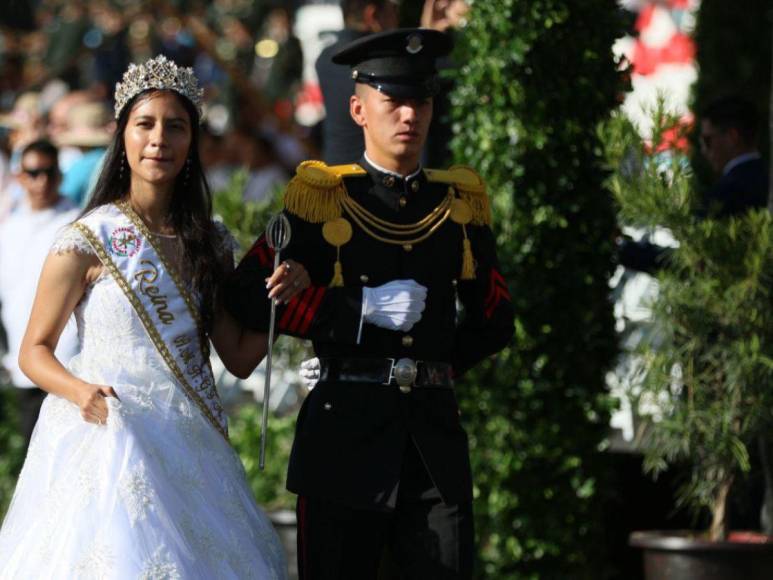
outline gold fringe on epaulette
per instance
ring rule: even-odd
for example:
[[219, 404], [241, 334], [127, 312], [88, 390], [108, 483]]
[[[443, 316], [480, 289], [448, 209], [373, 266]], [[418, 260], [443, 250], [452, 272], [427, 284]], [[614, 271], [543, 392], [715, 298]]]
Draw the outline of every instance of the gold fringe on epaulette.
[[291, 213], [311, 223], [321, 223], [341, 217], [342, 213], [341, 204], [347, 194], [343, 182], [333, 186], [328, 187], [314, 186], [296, 175], [292, 178], [287, 187], [284, 198], [285, 208]]
[[456, 188], [461, 199], [468, 203], [472, 211], [472, 216], [471, 223], [475, 225], [485, 225], [490, 226], [492, 222], [491, 208], [488, 196], [485, 190], [481, 191], [466, 189], [457, 184]]
[[460, 278], [463, 280], [471, 280], [476, 278], [475, 271], [475, 263], [470, 241], [467, 236], [466, 226], [462, 224], [463, 236], [464, 234], [463, 243], [463, 248], [462, 265]]

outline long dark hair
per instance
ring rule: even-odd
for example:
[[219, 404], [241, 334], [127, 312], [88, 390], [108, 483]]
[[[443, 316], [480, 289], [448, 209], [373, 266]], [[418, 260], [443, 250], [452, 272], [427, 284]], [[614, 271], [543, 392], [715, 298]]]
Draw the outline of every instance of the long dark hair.
[[[212, 197], [199, 156], [199, 118], [197, 110], [189, 100], [171, 90], [189, 114], [192, 135], [187, 164], [176, 177], [170, 209], [170, 222], [177, 235], [177, 241], [190, 274], [193, 286], [201, 296], [200, 314], [202, 319], [202, 333], [207, 334], [211, 331], [215, 304], [219, 282], [223, 279], [224, 270], [218, 251], [221, 241], [212, 221]], [[116, 131], [105, 157], [100, 175], [90, 200], [83, 212], [84, 215], [95, 208], [123, 199], [129, 192], [131, 171], [125, 159], [124, 134], [130, 113], [136, 103], [158, 92], [158, 89], [149, 89], [137, 95], [125, 105], [118, 118]], [[202, 336], [202, 347], [206, 350], [209, 344]]]

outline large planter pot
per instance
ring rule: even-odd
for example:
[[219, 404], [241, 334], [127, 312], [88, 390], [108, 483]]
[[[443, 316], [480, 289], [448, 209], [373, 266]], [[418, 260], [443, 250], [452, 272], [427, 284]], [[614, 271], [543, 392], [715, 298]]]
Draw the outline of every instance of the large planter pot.
[[643, 550], [644, 572], [646, 580], [770, 580], [773, 576], [773, 542], [761, 541], [732, 541], [714, 542], [697, 537], [691, 532], [668, 531], [660, 532], [633, 532], [628, 543]]

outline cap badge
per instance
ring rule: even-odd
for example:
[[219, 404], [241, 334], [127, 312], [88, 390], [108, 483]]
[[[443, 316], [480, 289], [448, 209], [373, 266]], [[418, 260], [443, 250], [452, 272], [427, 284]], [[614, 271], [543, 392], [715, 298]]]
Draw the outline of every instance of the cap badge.
[[357, 70], [352, 70], [351, 74], [351, 78], [356, 81], [359, 75], [359, 71]]
[[415, 33], [408, 36], [407, 40], [406, 51], [410, 54], [416, 54], [420, 52], [423, 48], [422, 35]]

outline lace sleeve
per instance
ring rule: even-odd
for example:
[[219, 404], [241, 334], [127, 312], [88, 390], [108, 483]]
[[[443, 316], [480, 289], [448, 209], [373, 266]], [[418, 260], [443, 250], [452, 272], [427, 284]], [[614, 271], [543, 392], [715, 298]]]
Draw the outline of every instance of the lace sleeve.
[[82, 254], [86, 254], [95, 255], [93, 248], [81, 233], [72, 225], [68, 225], [59, 231], [51, 247], [51, 253], [60, 254], [71, 252]]
[[222, 257], [231, 256], [231, 260], [240, 247], [237, 241], [225, 225], [222, 222], [216, 221], [214, 223], [218, 238], [217, 247], [218, 252]]

